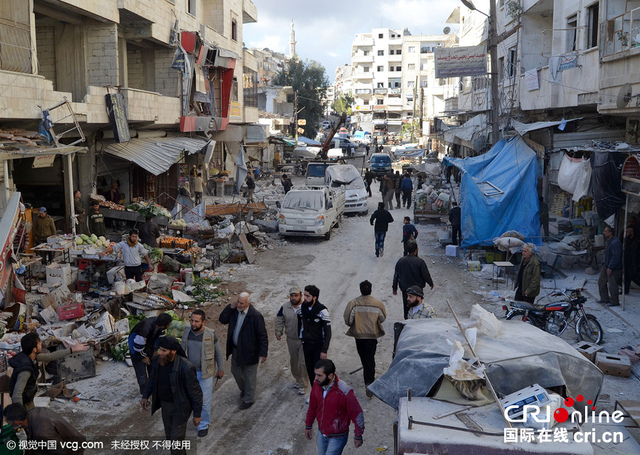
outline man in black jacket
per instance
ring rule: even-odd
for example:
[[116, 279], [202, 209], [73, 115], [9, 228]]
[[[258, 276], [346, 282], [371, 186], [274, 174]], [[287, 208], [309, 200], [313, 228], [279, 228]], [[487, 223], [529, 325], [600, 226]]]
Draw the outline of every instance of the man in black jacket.
[[165, 329], [172, 323], [172, 317], [164, 312], [158, 316], [145, 319], [135, 325], [130, 334], [128, 340], [129, 349], [132, 363], [142, 396], [146, 392], [148, 379], [151, 371], [151, 361], [153, 357], [157, 342], [160, 336], [164, 334]]
[[462, 239], [461, 232], [461, 209], [454, 200], [451, 204], [452, 207], [449, 212], [449, 220], [451, 224], [452, 228], [452, 243], [459, 246]]
[[372, 196], [371, 188], [371, 185], [374, 179], [374, 175], [373, 174], [370, 170], [371, 169], [367, 168], [364, 176], [364, 180], [366, 183], [369, 198], [370, 197]]
[[166, 439], [172, 442], [171, 455], [187, 454], [184, 446], [179, 443], [174, 450], [174, 441], [184, 441], [186, 433], [186, 427], [189, 417], [193, 411], [193, 424], [197, 427], [201, 420], [203, 398], [201, 389], [198, 381], [195, 367], [186, 358], [185, 353], [177, 339], [173, 337], [162, 337], [159, 342], [158, 356], [154, 357], [150, 378], [141, 402], [143, 409], [148, 410], [148, 399], [152, 396], [152, 415], [161, 407]]
[[160, 237], [160, 231], [157, 225], [153, 221], [153, 217], [148, 214], [145, 218], [145, 223], [142, 224], [139, 229], [139, 239], [142, 243], [154, 248], [157, 247], [157, 238]]
[[[374, 226], [375, 244], [375, 249], [376, 257], [383, 256], [384, 250], [384, 243], [389, 223], [393, 222], [394, 220], [390, 212], [386, 210], [384, 202], [380, 202], [378, 205], [378, 209], [370, 216], [370, 224]], [[373, 224], [375, 219], [375, 225]]]
[[315, 379], [315, 374], [314, 367], [318, 360], [327, 358], [327, 354], [331, 339], [331, 325], [328, 311], [326, 307], [318, 301], [320, 290], [314, 285], [309, 285], [304, 288], [304, 301], [299, 309], [302, 317], [302, 331], [301, 336], [306, 367], [310, 382], [312, 385]]
[[241, 392], [242, 403], [238, 409], [242, 410], [250, 408], [254, 404], [257, 376], [258, 362], [262, 363], [266, 361], [268, 350], [268, 338], [263, 315], [252, 306], [250, 300], [250, 293], [242, 292], [238, 297], [237, 301], [228, 305], [219, 316], [220, 323], [229, 325], [227, 335], [226, 358], [232, 357], [231, 371]]
[[398, 284], [402, 292], [404, 315], [404, 320], [408, 319], [408, 314], [409, 308], [407, 300], [407, 290], [412, 286], [416, 285], [423, 289], [427, 283], [432, 290], [434, 285], [425, 261], [417, 256], [418, 252], [418, 245], [415, 243], [408, 243], [407, 250], [408, 254], [397, 261], [393, 281], [393, 295], [397, 295]]

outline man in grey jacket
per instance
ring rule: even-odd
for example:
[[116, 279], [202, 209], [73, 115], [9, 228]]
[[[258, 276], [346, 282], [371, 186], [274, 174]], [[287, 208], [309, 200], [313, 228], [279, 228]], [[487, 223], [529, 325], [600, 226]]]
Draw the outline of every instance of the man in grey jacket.
[[309, 379], [306, 370], [302, 341], [300, 338], [301, 322], [301, 311], [300, 306], [302, 302], [302, 292], [299, 287], [295, 286], [289, 290], [289, 302], [281, 306], [276, 318], [275, 329], [275, 333], [277, 340], [281, 340], [283, 333], [286, 334], [290, 360], [291, 373], [295, 380], [293, 387], [297, 390], [299, 395], [305, 395], [309, 385]]
[[210, 422], [210, 412], [214, 382], [214, 372], [217, 379], [221, 379], [224, 375], [223, 366], [223, 355], [214, 330], [205, 326], [206, 315], [203, 310], [197, 309], [192, 312], [190, 320], [190, 327], [185, 327], [182, 337], [181, 345], [186, 354], [188, 359], [196, 368], [197, 378], [203, 393], [203, 401], [202, 418], [198, 427], [198, 436], [203, 437], [207, 435]]

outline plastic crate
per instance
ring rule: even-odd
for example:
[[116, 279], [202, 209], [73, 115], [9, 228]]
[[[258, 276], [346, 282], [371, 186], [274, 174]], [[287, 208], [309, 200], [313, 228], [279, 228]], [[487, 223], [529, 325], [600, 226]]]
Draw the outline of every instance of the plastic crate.
[[82, 293], [89, 292], [90, 284], [90, 282], [89, 281], [79, 280], [77, 282], [77, 286], [76, 288], [78, 292], [84, 292]]
[[77, 302], [71, 304], [58, 307], [57, 311], [60, 320], [67, 320], [82, 317], [85, 315], [84, 308], [84, 304]]
[[78, 269], [80, 270], [84, 270], [90, 265], [90, 261], [85, 259], [79, 259], [78, 264]]

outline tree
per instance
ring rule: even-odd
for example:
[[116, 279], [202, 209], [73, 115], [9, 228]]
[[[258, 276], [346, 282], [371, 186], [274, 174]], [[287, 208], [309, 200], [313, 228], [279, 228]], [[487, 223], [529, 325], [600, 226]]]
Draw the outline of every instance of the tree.
[[305, 119], [306, 123], [304, 136], [314, 138], [317, 132], [317, 127], [323, 115], [324, 106], [322, 100], [324, 98], [329, 81], [325, 73], [325, 69], [321, 64], [316, 61], [305, 60], [304, 62], [295, 57], [285, 63], [281, 71], [277, 73], [274, 79], [274, 84], [280, 86], [292, 86], [294, 92], [297, 96], [297, 101], [298, 119]]
[[354, 99], [351, 94], [346, 94], [342, 93], [338, 99], [333, 102], [332, 109], [340, 115], [345, 112], [349, 117], [352, 113], [352, 106], [354, 102]]

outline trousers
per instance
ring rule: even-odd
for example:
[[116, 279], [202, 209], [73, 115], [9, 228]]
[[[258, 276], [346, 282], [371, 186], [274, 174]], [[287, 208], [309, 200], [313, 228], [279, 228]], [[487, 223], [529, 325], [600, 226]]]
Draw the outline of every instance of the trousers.
[[306, 368], [310, 384], [313, 385], [315, 378], [315, 365], [320, 358], [322, 344], [317, 344], [303, 343], [303, 347], [304, 357]]
[[455, 245], [460, 245], [461, 239], [462, 241], [461, 230], [461, 225], [457, 224], [459, 225], [452, 225], [452, 243]]
[[341, 455], [348, 441], [348, 433], [342, 436], [332, 438], [325, 436], [318, 430], [317, 437], [317, 443], [318, 455]]
[[[189, 418], [185, 419], [181, 419], [177, 417], [177, 410], [173, 402], [161, 402], [162, 417], [166, 439], [170, 441], [181, 441], [185, 440], [187, 423]], [[182, 448], [180, 449], [171, 449], [171, 455], [186, 455], [186, 450]]]
[[390, 210], [389, 211], [393, 210], [393, 204], [394, 190], [387, 190], [383, 198], [384, 205], [386, 209]]
[[290, 358], [291, 373], [297, 384], [304, 387], [303, 389], [305, 392], [308, 388], [309, 382], [305, 364], [303, 345], [301, 340], [296, 338], [287, 338], [287, 342]]
[[622, 270], [613, 270], [610, 276], [607, 275], [607, 269], [603, 266], [601, 270], [598, 282], [600, 298], [600, 301], [609, 302], [615, 305], [619, 304], [618, 287], [621, 281]]
[[374, 233], [375, 237], [375, 250], [376, 256], [378, 256], [380, 252], [380, 250], [384, 248], [384, 244], [386, 236], [387, 231], [377, 231]]
[[258, 363], [243, 367], [237, 364], [237, 349], [233, 348], [232, 355], [231, 372], [243, 396], [243, 401], [246, 403], [253, 403], [255, 399], [255, 393], [257, 381], [257, 375]]
[[403, 190], [402, 203], [403, 207], [405, 205], [408, 210], [411, 206], [411, 202], [412, 190]]
[[375, 355], [378, 341], [376, 339], [355, 339], [358, 354], [361, 360], [363, 368], [363, 374], [365, 386], [367, 386], [375, 381]]
[[146, 365], [142, 362], [142, 358], [139, 354], [135, 353], [131, 355], [132, 364], [134, 369], [141, 394], [144, 394], [146, 391], [147, 384], [151, 370], [151, 365]]
[[212, 376], [206, 379], [202, 379], [202, 373], [199, 369], [197, 372], [197, 378], [201, 388], [203, 396], [203, 406], [201, 414], [201, 421], [197, 429], [200, 430], [208, 429], [210, 422], [210, 413], [214, 381], [214, 377]]

